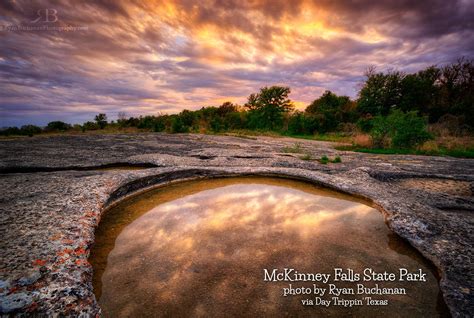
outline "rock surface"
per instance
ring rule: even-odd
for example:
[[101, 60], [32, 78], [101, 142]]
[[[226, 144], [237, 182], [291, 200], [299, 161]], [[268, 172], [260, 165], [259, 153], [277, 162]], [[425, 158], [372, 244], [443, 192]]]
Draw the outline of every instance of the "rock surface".
[[[286, 177], [304, 180], [370, 199], [384, 212], [389, 227], [416, 248], [438, 268], [441, 276], [440, 286], [444, 298], [454, 317], [468, 317], [474, 313], [474, 195], [474, 160], [439, 157], [399, 155], [375, 155], [334, 150], [333, 143], [315, 141], [265, 137], [251, 138], [186, 134], [173, 135], [150, 134], [56, 136], [0, 140], [0, 230], [2, 234], [0, 249], [0, 313], [93, 316], [101, 313], [92, 291], [92, 270], [88, 261], [89, 249], [94, 240], [94, 231], [105, 208], [116, 201], [132, 193], [149, 187], [187, 179], [245, 175], [261, 175]], [[342, 163], [321, 164], [316, 159], [302, 160], [303, 152], [313, 158], [341, 156]], [[148, 169], [131, 169], [141, 167]]]

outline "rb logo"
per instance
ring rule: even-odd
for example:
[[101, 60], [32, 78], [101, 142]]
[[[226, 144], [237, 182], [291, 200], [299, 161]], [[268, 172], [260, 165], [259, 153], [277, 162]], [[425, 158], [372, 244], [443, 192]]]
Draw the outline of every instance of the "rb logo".
[[53, 23], [58, 21], [57, 13], [58, 13], [56, 9], [39, 9], [37, 12], [38, 17], [34, 20], [30, 22], [35, 23], [36, 23], [40, 21], [42, 22]]

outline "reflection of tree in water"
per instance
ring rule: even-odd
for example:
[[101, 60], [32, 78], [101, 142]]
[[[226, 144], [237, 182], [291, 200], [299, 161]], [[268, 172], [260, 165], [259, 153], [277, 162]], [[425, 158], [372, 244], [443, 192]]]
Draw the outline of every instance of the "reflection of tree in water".
[[[226, 316], [283, 316], [287, 313], [292, 315], [358, 313], [362, 315], [370, 314], [370, 307], [359, 307], [348, 309], [333, 307], [327, 309], [304, 307], [299, 301], [302, 297], [281, 297], [281, 291], [288, 283], [263, 283], [263, 269], [291, 267], [301, 272], [332, 272], [334, 267], [351, 268], [361, 271], [367, 266], [378, 270], [397, 271], [399, 267], [417, 268], [422, 266], [403, 254], [395, 253], [388, 246], [388, 230], [384, 224], [382, 216], [367, 205], [280, 186], [260, 184], [232, 184], [228, 186], [192, 194], [157, 206], [128, 225], [117, 238], [114, 250], [109, 254], [108, 265], [102, 278], [104, 286], [101, 302], [105, 313], [112, 316], [136, 314], [156, 316], [158, 312], [165, 316], [187, 316], [191, 313], [197, 316]], [[421, 302], [431, 302], [434, 311], [436, 292], [436, 280], [431, 280], [435, 291]], [[398, 297], [398, 303], [407, 304], [414, 301], [412, 297]], [[294, 285], [313, 287], [312, 283], [295, 283]], [[339, 283], [340, 287], [354, 287], [354, 285]], [[128, 208], [141, 205], [139, 199]]]

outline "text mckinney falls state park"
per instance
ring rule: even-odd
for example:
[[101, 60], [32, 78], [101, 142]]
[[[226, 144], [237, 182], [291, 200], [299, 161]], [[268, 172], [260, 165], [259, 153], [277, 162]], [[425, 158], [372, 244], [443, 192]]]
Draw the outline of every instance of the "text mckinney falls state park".
[[377, 272], [370, 268], [365, 268], [362, 273], [358, 273], [351, 269], [334, 268], [334, 274], [325, 273], [301, 273], [292, 268], [284, 268], [283, 270], [273, 269], [270, 272], [268, 269], [264, 269], [264, 281], [271, 282], [317, 282], [328, 283], [332, 275], [334, 275], [333, 281], [353, 282], [364, 281], [419, 281], [426, 282], [426, 273], [423, 273], [421, 269], [414, 273], [410, 272], [408, 269], [402, 268], [399, 269], [398, 273], [386, 272]]

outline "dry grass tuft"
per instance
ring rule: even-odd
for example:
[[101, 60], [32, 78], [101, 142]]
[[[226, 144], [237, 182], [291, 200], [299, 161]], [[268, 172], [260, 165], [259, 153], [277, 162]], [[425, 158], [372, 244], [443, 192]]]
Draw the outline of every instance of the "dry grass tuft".
[[439, 150], [439, 148], [437, 142], [434, 140], [428, 140], [430, 141], [426, 141], [423, 145], [421, 145], [419, 149], [422, 151], [431, 152], [438, 152]]
[[452, 136], [443, 136], [445, 137], [440, 137], [436, 138], [436, 143], [437, 143], [439, 147], [441, 147], [445, 148], [449, 150], [458, 149], [473, 149], [474, 147], [474, 138], [470, 136], [464, 136], [460, 137]]
[[374, 145], [373, 144], [371, 137], [367, 134], [357, 134], [352, 137], [352, 143], [357, 146], [365, 148], [370, 148]]

